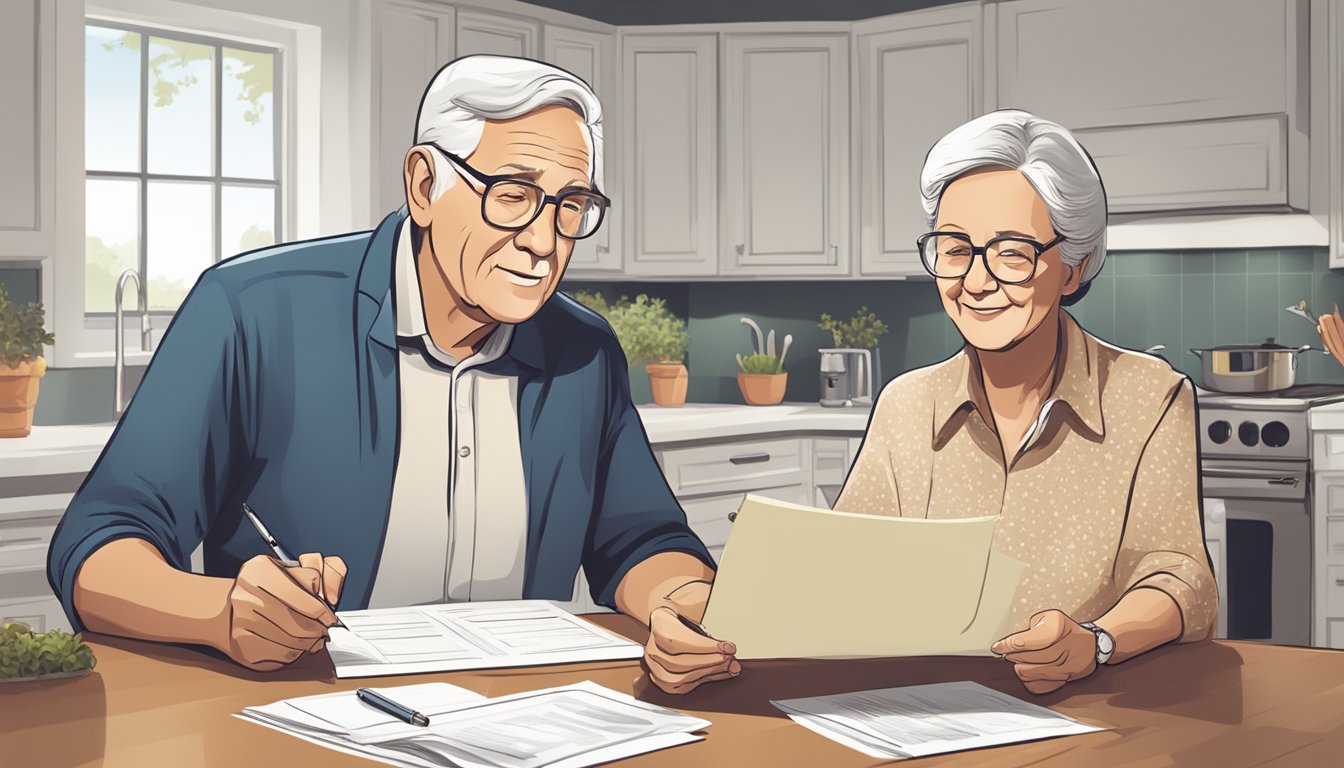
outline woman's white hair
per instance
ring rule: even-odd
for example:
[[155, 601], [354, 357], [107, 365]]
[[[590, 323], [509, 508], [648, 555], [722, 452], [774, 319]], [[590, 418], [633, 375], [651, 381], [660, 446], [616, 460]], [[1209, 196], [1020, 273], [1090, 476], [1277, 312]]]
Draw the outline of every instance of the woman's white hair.
[[1101, 178], [1090, 156], [1066, 128], [1021, 110], [1009, 109], [987, 113], [964, 124], [945, 135], [928, 151], [920, 178], [922, 200], [929, 228], [936, 226], [939, 203], [945, 188], [954, 180], [973, 170], [995, 167], [1020, 171], [1046, 204], [1053, 229], [1065, 237], [1060, 253], [1063, 263], [1076, 267], [1085, 263], [1081, 283], [1087, 284], [1100, 272], [1106, 257], [1107, 202]]
[[548, 105], [563, 105], [574, 109], [582, 118], [587, 128], [590, 181], [595, 189], [602, 190], [602, 110], [600, 102], [590, 86], [578, 76], [552, 65], [530, 59], [489, 55], [472, 55], [457, 59], [441, 68], [430, 82], [421, 101], [416, 123], [415, 142], [428, 148], [435, 165], [430, 199], [436, 200], [456, 181], [457, 175], [434, 145], [465, 159], [478, 148], [486, 120], [506, 120], [524, 115]]

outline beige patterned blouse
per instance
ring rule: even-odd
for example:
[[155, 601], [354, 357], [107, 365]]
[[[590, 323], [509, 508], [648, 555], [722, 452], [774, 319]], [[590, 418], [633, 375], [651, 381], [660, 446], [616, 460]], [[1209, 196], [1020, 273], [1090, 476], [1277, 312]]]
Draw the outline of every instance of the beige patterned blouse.
[[858, 457], [834, 509], [858, 513], [948, 518], [1000, 515], [993, 542], [995, 550], [1027, 565], [1016, 595], [1012, 620], [1022, 629], [1037, 611], [1054, 608], [1081, 622], [1098, 619], [1132, 588], [1157, 588], [1173, 597], [1184, 621], [1180, 641], [1201, 640], [1215, 623], [1217, 596], [1202, 533], [1194, 393], [1191, 382], [1159, 359], [1110, 346], [1082, 330], [1067, 312], [1060, 312], [1064, 336], [1057, 384], [1021, 449], [1006, 470], [971, 348], [964, 349], [949, 360], [904, 374], [883, 388]]

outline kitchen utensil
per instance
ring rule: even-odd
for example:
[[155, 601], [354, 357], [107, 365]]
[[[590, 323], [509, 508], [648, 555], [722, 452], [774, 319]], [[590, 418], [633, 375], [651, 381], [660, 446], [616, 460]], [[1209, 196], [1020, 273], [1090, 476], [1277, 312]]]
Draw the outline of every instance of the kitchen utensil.
[[[1286, 311], [1307, 321], [1315, 328], [1319, 325], [1319, 321], [1317, 317], [1311, 314], [1310, 309], [1294, 306], [1285, 308]], [[1318, 351], [1324, 354], [1331, 354], [1328, 349], [1317, 349], [1313, 348], [1306, 351]]]
[[740, 353], [736, 353], [736, 360], [739, 366], [740, 370], [744, 373], [746, 372], [743, 355]]
[[772, 328], [768, 333], [766, 348], [766, 354], [771, 356], [775, 355], [775, 332]]
[[786, 334], [783, 341], [783, 345], [779, 360], [780, 369], [783, 369], [785, 359], [793, 340], [792, 334]]
[[824, 407], [871, 406], [873, 402], [873, 375], [871, 349], [824, 348], [819, 350], [821, 356], [820, 375], [821, 390], [820, 403]]
[[740, 323], [749, 326], [752, 330], [754, 334], [755, 350], [755, 354], [765, 354], [764, 341], [764, 337], [760, 326], [754, 321], [747, 317], [740, 317]]
[[1190, 354], [1202, 360], [1201, 383], [1205, 388], [1221, 392], [1238, 393], [1272, 392], [1288, 388], [1295, 384], [1298, 354], [1312, 349], [1308, 344], [1293, 349], [1276, 343], [1272, 337], [1258, 345], [1228, 345], [1207, 349], [1189, 349]]

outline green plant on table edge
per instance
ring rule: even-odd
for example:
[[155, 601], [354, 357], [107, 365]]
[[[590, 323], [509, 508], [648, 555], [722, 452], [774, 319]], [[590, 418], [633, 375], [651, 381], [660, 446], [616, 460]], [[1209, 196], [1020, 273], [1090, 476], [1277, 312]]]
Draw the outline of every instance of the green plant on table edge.
[[54, 344], [54, 335], [43, 330], [44, 312], [41, 303], [33, 302], [21, 306], [9, 300], [5, 285], [0, 282], [0, 365], [13, 367], [41, 356], [43, 345]]
[[783, 370], [782, 361], [779, 356], [767, 354], [754, 354], [743, 357], [741, 365], [746, 374], [780, 374]]
[[43, 633], [33, 633], [27, 625], [20, 623], [4, 623], [0, 631], [0, 679], [30, 677], [90, 669], [96, 664], [91, 648], [82, 642], [82, 635], [69, 633], [56, 629]]
[[611, 326], [625, 352], [628, 364], [632, 366], [643, 361], [670, 363], [682, 363], [689, 344], [689, 334], [686, 329], [686, 322], [667, 309], [665, 300], [640, 294], [632, 300], [625, 296], [611, 304], [599, 293], [577, 292], [573, 297], [576, 301], [603, 316]]
[[836, 348], [871, 349], [876, 348], [880, 337], [888, 331], [888, 326], [865, 306], [861, 307], [855, 315], [845, 322], [841, 322], [835, 319], [828, 313], [822, 313], [818, 325], [821, 330], [831, 332]]

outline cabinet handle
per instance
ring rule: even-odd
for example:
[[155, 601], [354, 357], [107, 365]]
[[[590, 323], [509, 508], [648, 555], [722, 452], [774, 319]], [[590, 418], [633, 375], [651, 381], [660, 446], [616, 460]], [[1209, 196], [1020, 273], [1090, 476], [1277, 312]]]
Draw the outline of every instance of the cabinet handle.
[[838, 264], [838, 245], [833, 244], [829, 247], [831, 248], [833, 262]]
[[745, 248], [745, 243], [740, 243], [735, 246], [736, 253], [743, 256]]
[[[727, 519], [731, 522], [735, 522], [738, 516], [738, 511], [734, 511], [727, 514]], [[1340, 580], [1341, 585], [1344, 585], [1344, 580]]]
[[609, 253], [610, 250], [608, 246], [602, 245], [596, 245], [596, 252], [606, 254], [604, 253]]
[[755, 452], [757, 453], [743, 454], [730, 457], [729, 461], [735, 465], [766, 462], [770, 460], [770, 454], [766, 452]]
[[1334, 583], [1338, 586], [1344, 587], [1344, 579], [1336, 579]]

